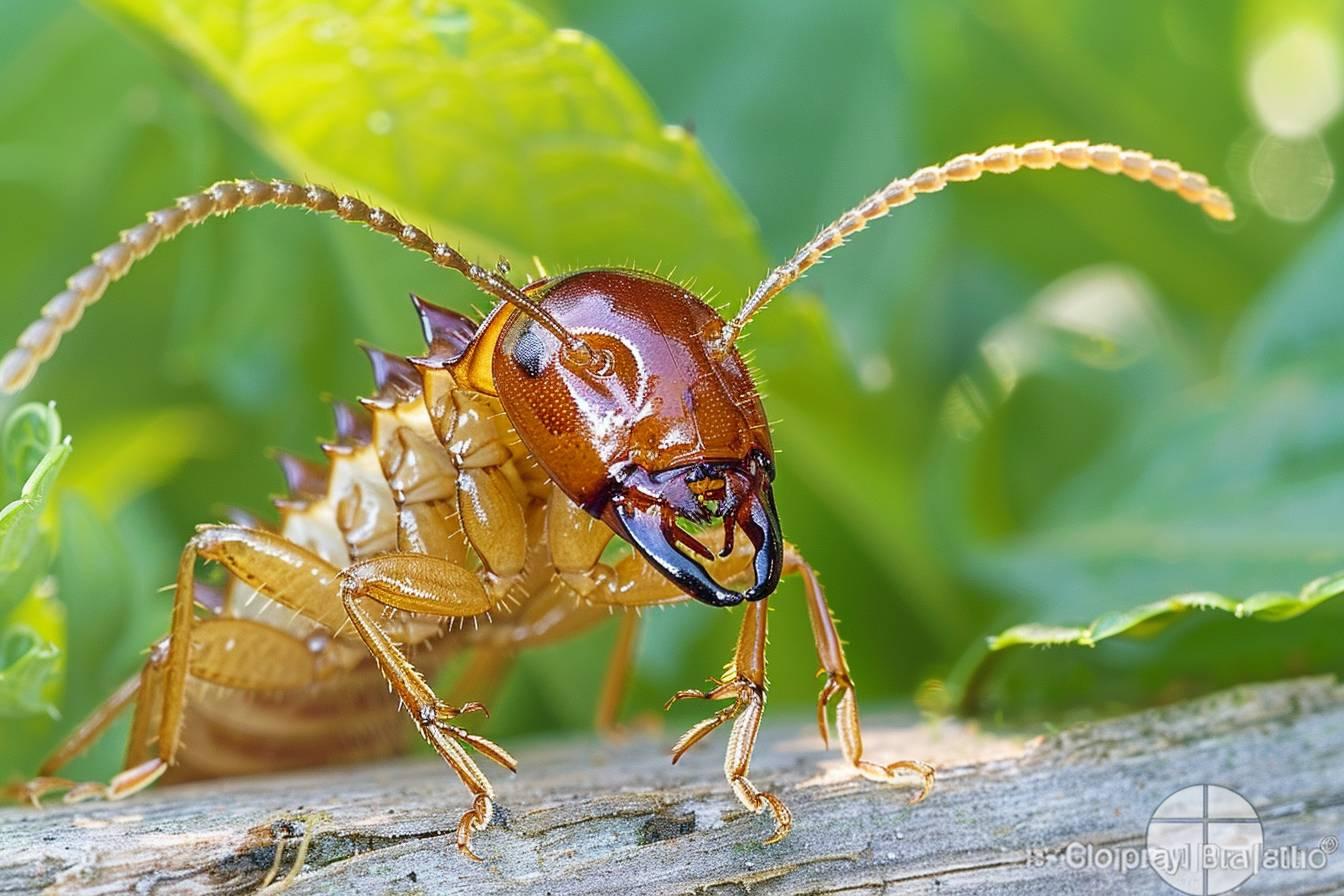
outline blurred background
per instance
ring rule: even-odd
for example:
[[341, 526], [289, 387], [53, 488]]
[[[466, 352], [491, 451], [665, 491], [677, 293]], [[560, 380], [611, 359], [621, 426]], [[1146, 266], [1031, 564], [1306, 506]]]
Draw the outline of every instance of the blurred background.
[[[1206, 174], [1234, 197], [1238, 221], [1220, 226], [1162, 191], [1094, 173], [1030, 172], [951, 187], [870, 228], [765, 313], [747, 332], [780, 448], [778, 497], [785, 531], [822, 572], [864, 701], [976, 713], [988, 723], [1034, 727], [1168, 701], [1228, 684], [1344, 668], [1341, 600], [1283, 622], [1190, 612], [1095, 646], [1007, 650], [986, 664], [986, 637], [1018, 623], [1074, 625], [1183, 592], [1290, 592], [1344, 568], [1344, 298], [1344, 221], [1335, 170], [1344, 153], [1344, 7], [1332, 2], [1168, 2], [1039, 4], [1028, 1], [812, 4], [758, 0], [633, 5], [615, 0], [312, 2], [219, 0], [22, 0], [0, 6], [0, 334], [16, 335], [87, 257], [148, 210], [224, 176], [304, 176], [373, 198], [485, 261], [508, 253], [517, 272], [607, 264], [660, 267], [728, 306], [824, 223], [896, 175], [995, 143], [1084, 138], [1142, 148]], [[36, 642], [46, 645], [36, 708], [11, 702], [0, 743], [0, 775], [29, 773], [53, 742], [138, 665], [143, 647], [166, 630], [176, 555], [195, 523], [220, 519], [231, 505], [263, 510], [283, 483], [266, 449], [282, 447], [313, 457], [331, 428], [327, 401], [371, 390], [357, 337], [408, 354], [419, 347], [408, 291], [468, 311], [484, 298], [378, 237], [285, 211], [259, 211], [185, 235], [111, 289], [21, 399], [55, 402], [74, 447], [49, 504], [54, 598], [7, 583], [0, 598], [0, 693]], [[614, 626], [523, 656], [487, 723], [492, 737], [585, 728], [591, 715]], [[721, 668], [736, 635], [728, 615], [693, 605], [646, 615], [626, 716], [633, 719]], [[797, 582], [785, 581], [771, 617], [771, 714], [805, 713], [815, 698], [815, 660]], [[74, 771], [105, 775], [116, 766], [124, 741], [115, 732]]]

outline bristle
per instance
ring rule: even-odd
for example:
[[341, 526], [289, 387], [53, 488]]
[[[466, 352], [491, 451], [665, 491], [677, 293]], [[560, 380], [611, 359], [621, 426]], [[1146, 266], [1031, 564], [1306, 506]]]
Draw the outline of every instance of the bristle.
[[[323, 453], [330, 459], [348, 457], [354, 454], [359, 446], [348, 445], [340, 443], [322, 442], [319, 446]], [[362, 399], [361, 403], [378, 405], [377, 401], [369, 399]]]
[[477, 329], [477, 324], [467, 317], [452, 310], [435, 305], [412, 293], [411, 299], [421, 322], [422, 333], [427, 345], [427, 357], [437, 359], [449, 360], [460, 355], [470, 342]]
[[357, 445], [368, 444], [371, 439], [371, 422], [370, 415], [363, 407], [346, 402], [338, 402], [332, 403], [332, 408], [337, 442], [347, 445]]
[[377, 391], [375, 398], [381, 401], [398, 401], [410, 398], [420, 393], [422, 389], [421, 378], [411, 363], [401, 356], [392, 354], [367, 344], [362, 343], [360, 347], [364, 350], [370, 361]]
[[283, 452], [276, 452], [275, 457], [284, 475], [290, 498], [300, 500], [318, 498], [326, 493], [329, 471], [326, 466]]

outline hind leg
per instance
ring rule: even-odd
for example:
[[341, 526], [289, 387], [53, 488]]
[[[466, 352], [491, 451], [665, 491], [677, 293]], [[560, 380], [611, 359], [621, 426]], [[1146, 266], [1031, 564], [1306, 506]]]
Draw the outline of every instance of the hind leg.
[[[230, 688], [272, 690], [300, 686], [317, 676], [318, 655], [292, 636], [253, 620], [218, 617], [196, 619], [195, 566], [198, 558], [220, 562], [235, 576], [318, 624], [340, 619], [335, 569], [317, 557], [271, 533], [234, 526], [204, 527], [186, 544], [180, 559], [169, 635], [154, 646], [140, 674], [113, 693], [43, 764], [40, 777], [17, 788], [17, 797], [31, 801], [63, 789], [69, 802], [93, 798], [122, 799], [143, 789], [162, 776], [178, 755], [188, 675]], [[136, 706], [124, 769], [107, 782], [79, 783], [51, 776], [95, 740], [133, 701]]]
[[[52, 793], [71, 790], [77, 786], [76, 782], [58, 775], [61, 769], [88, 749], [117, 718], [136, 701], [141, 689], [142, 673], [136, 673], [93, 710], [86, 719], [57, 746], [39, 768], [37, 777], [10, 788], [9, 794], [12, 798], [38, 806], [43, 797]], [[133, 764], [128, 762], [126, 768], [130, 768]]]

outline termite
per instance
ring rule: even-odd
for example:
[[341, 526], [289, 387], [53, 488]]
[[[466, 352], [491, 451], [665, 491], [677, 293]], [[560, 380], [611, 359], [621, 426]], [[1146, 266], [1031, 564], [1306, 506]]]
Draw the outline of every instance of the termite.
[[[453, 723], [482, 704], [452, 705], [439, 698], [424, 677], [456, 649], [475, 648], [475, 684], [490, 677], [510, 651], [589, 627], [610, 611], [694, 600], [719, 608], [746, 603], [734, 656], [712, 690], [681, 690], [668, 703], [692, 697], [727, 703], [675, 743], [673, 761], [721, 725], [732, 720], [724, 773], [743, 806], [774, 818], [768, 844], [785, 838], [794, 821], [783, 801], [752, 783], [748, 769], [766, 701], [767, 604], [782, 575], [800, 575], [824, 683], [817, 704], [817, 727], [827, 743], [831, 702], [843, 755], [860, 776], [885, 783], [909, 772], [921, 779], [913, 803], [930, 793], [935, 770], [923, 761], [873, 762], [864, 753], [854, 682], [818, 576], [796, 548], [784, 540], [773, 495], [774, 453], [761, 397], [735, 345], [748, 322], [778, 294], [867, 224], [919, 196], [984, 174], [1057, 167], [1120, 173], [1176, 193], [1217, 220], [1233, 219], [1231, 200], [1204, 177], [1146, 153], [1082, 142], [1040, 141], [964, 155], [895, 180], [829, 224], [761, 282], [729, 320], [684, 287], [644, 271], [600, 267], [543, 278], [520, 288], [507, 279], [507, 264], [485, 268], [388, 212], [319, 186], [275, 180], [225, 180], [149, 215], [72, 276], [0, 363], [0, 388], [10, 394], [23, 387], [105, 288], [160, 244], [210, 217], [264, 205], [297, 207], [365, 225], [461, 274], [498, 302], [481, 323], [415, 298], [428, 349], [413, 359], [370, 350], [377, 390], [361, 411], [341, 404], [326, 467], [282, 456], [289, 489], [274, 527], [249, 517], [197, 529], [180, 556], [169, 634], [153, 646], [143, 668], [70, 735], [19, 793], [32, 800], [62, 789], [68, 799], [127, 797], [165, 776], [177, 780], [345, 761], [394, 752], [401, 743], [387, 721], [400, 708], [467, 787], [472, 801], [456, 827], [456, 846], [473, 859], [471, 836], [491, 823], [493, 788], [463, 745], [513, 771], [517, 763], [502, 747]], [[106, 783], [76, 783], [52, 776], [134, 703], [125, 769]], [[610, 704], [628, 664], [634, 617], [627, 615], [603, 704]], [[197, 581], [200, 561], [215, 561], [228, 572], [223, 588]], [[479, 628], [452, 623], [490, 615]], [[615, 535], [629, 547], [607, 551]]]

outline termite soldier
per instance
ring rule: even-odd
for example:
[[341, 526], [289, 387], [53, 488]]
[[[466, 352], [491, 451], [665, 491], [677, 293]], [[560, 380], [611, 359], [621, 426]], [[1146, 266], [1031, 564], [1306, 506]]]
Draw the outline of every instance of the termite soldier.
[[[749, 763], [766, 700], [766, 606], [782, 574], [800, 575], [824, 681], [816, 710], [823, 740], [831, 700], [845, 758], [864, 778], [887, 782], [908, 771], [922, 780], [914, 802], [929, 794], [935, 771], [920, 761], [872, 762], [864, 754], [853, 680], [818, 578], [799, 552], [784, 540], [773, 497], [774, 458], [763, 403], [734, 343], [754, 314], [854, 232], [918, 195], [991, 173], [1064, 167], [1118, 173], [1173, 191], [1220, 221], [1234, 217], [1228, 196], [1176, 164], [1109, 145], [1041, 141], [964, 155], [893, 182], [844, 214], [764, 279], [730, 321], [681, 286], [642, 271], [593, 268], [516, 287], [506, 278], [507, 267], [484, 268], [386, 211], [317, 186], [255, 180], [221, 182], [149, 215], [75, 274], [0, 363], [0, 388], [20, 390], [105, 288], [161, 243], [207, 218], [262, 205], [294, 206], [366, 225], [460, 273], [499, 302], [481, 324], [416, 299], [428, 347], [423, 357], [404, 359], [370, 350], [378, 389], [363, 413], [341, 405], [327, 468], [282, 457], [290, 489], [274, 528], [250, 518], [199, 528], [182, 552], [169, 634], [153, 648], [143, 668], [71, 735], [20, 793], [31, 800], [64, 788], [68, 799], [126, 797], [164, 776], [183, 779], [348, 760], [392, 752], [400, 745], [385, 720], [399, 708], [381, 692], [390, 684], [420, 732], [466, 784], [473, 801], [458, 823], [456, 845], [472, 859], [471, 835], [491, 822], [492, 786], [464, 749], [464, 743], [512, 771], [517, 764], [501, 747], [452, 723], [480, 703], [452, 706], [439, 698], [423, 677], [454, 649], [474, 649], [476, 680], [498, 671], [506, 652], [590, 626], [614, 607], [629, 609], [694, 599], [718, 608], [746, 603], [736, 650], [724, 676], [708, 691], [682, 691], [672, 697], [729, 701], [726, 706], [688, 731], [673, 748], [674, 760], [721, 724], [734, 720], [724, 772], [745, 807], [773, 816], [772, 843], [788, 835], [793, 821], [784, 802], [750, 782]], [[79, 784], [52, 776], [132, 703], [135, 708], [125, 769], [108, 783]], [[612, 674], [618, 682], [628, 663], [634, 616], [627, 616]], [[197, 561], [217, 561], [229, 574], [220, 588], [197, 580]], [[616, 534], [634, 548], [623, 553], [606, 550]], [[479, 628], [448, 623], [490, 614]], [[246, 735], [229, 736], [246, 719]]]

